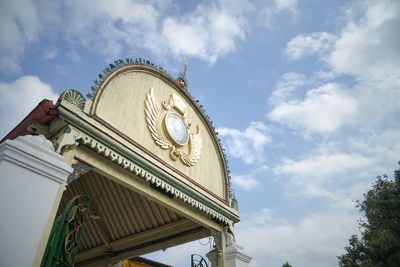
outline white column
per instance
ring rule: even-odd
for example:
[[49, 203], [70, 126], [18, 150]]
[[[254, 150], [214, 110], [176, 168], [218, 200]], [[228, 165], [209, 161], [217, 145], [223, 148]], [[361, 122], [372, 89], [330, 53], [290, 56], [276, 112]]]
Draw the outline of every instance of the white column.
[[[229, 267], [250, 267], [250, 262], [252, 258], [246, 254], [242, 247], [237, 244], [232, 235], [232, 234], [227, 233], [226, 236], [226, 247], [225, 254], [226, 266]], [[206, 257], [210, 260], [211, 264], [211, 267], [216, 267], [217, 265], [217, 252], [215, 249], [207, 253]]]
[[250, 267], [250, 262], [252, 258], [246, 254], [242, 247], [236, 243], [236, 242], [231, 234], [228, 234], [227, 237], [226, 251], [225, 255], [226, 259], [227, 267]]
[[[43, 136], [22, 136], [12, 140], [8, 140], [0, 144], [0, 266], [31, 266], [40, 264], [41, 254], [48, 237], [50, 227], [55, 216], [54, 211], [57, 207], [61, 193], [68, 175], [72, 172], [72, 168], [65, 163], [63, 157], [55, 152], [52, 143]], [[38, 254], [40, 258], [38, 263]]]

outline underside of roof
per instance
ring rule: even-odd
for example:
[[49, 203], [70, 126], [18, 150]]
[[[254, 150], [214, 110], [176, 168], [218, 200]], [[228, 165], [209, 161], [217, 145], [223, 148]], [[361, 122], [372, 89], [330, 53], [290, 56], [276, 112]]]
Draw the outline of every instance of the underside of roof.
[[78, 195], [86, 195], [91, 199], [90, 216], [86, 222], [82, 237], [78, 257], [78, 266], [86, 266], [107, 258], [115, 261], [165, 248], [174, 245], [191, 241], [209, 235], [209, 230], [160, 205], [117, 183], [112, 181], [93, 171], [90, 171], [69, 184], [63, 195], [59, 209], [59, 213], [63, 210], [69, 200]]

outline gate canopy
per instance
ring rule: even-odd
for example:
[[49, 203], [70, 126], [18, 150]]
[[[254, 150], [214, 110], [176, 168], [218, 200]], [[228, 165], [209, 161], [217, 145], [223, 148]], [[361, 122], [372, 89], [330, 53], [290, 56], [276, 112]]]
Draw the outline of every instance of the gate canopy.
[[43, 134], [52, 141], [56, 149], [75, 170], [69, 178], [58, 208], [59, 213], [71, 198], [78, 195], [87, 195], [91, 200], [90, 216], [83, 235], [78, 257], [78, 266], [98, 266], [173, 246], [212, 235], [216, 238], [217, 249], [224, 250], [224, 231], [232, 232], [233, 224], [239, 221], [238, 207], [230, 184], [230, 174], [222, 147], [211, 121], [200, 103], [191, 96], [187, 89], [186, 79], [182, 75], [175, 79], [149, 61], [128, 59], [116, 61], [108, 66], [95, 82], [87, 99], [78, 90], [68, 90], [62, 93], [56, 105], [44, 101], [15, 128], [6, 138], [13, 138], [24, 133]]

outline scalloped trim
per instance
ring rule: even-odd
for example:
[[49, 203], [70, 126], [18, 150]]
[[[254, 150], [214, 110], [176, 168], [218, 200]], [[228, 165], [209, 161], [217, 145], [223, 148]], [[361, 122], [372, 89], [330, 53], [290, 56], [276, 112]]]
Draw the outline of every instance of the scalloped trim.
[[100, 142], [89, 136], [83, 133], [79, 132], [75, 132], [73, 135], [73, 139], [77, 142], [84, 145], [88, 147], [99, 154], [107, 158], [134, 174], [138, 177], [143, 179], [150, 184], [179, 199], [185, 203], [195, 208], [209, 216], [214, 219], [226, 225], [230, 225], [234, 222], [223, 215], [213, 209], [198, 201], [194, 199], [175, 187], [154, 175], [144, 169], [125, 157], [116, 152]]

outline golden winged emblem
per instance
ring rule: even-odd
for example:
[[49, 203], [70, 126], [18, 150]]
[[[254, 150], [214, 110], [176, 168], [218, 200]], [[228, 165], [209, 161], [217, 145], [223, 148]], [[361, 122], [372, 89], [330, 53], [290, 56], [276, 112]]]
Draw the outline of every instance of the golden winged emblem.
[[190, 134], [189, 129], [191, 126], [186, 117], [186, 105], [180, 97], [174, 94], [172, 94], [169, 100], [165, 100], [161, 102], [161, 105], [156, 101], [153, 87], [146, 93], [145, 108], [145, 115], [149, 131], [155, 143], [163, 149], [170, 150], [170, 156], [172, 160], [176, 160], [180, 159], [182, 163], [188, 166], [194, 166], [200, 158], [202, 143], [199, 127], [197, 125], [197, 134], [191, 133]]

